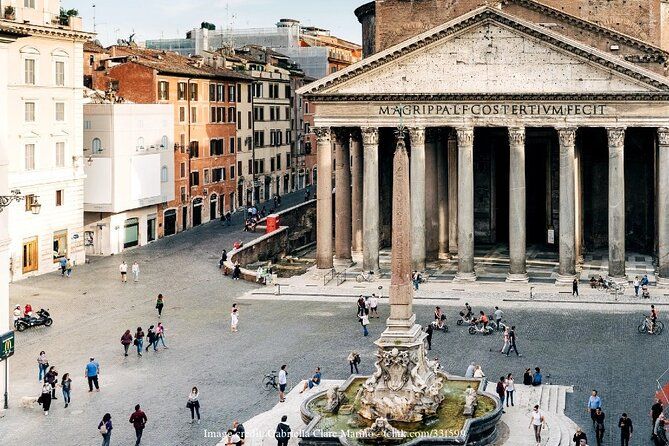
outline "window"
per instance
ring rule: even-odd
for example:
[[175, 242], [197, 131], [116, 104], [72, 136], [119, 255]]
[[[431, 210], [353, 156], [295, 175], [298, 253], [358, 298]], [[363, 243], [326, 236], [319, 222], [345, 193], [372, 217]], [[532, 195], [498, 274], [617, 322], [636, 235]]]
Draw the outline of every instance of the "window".
[[180, 164], [180, 178], [185, 178], [186, 176], [186, 166], [184, 162], [183, 162], [181, 163]]
[[230, 137], [229, 144], [230, 154], [234, 154], [235, 152], [235, 137]]
[[254, 120], [257, 121], [264, 121], [264, 107], [254, 107], [254, 112], [253, 110], [254, 116]]
[[241, 102], [242, 100], [242, 88], [241, 84], [237, 84], [236, 87], [237, 93], [236, 97], [237, 101]]
[[185, 187], [181, 187], [180, 191], [180, 195], [181, 201], [182, 203], [186, 201], [187, 199], [186, 193], [186, 189]]
[[161, 139], [161, 149], [165, 149], [168, 148], [169, 141], [167, 135], [163, 135]]
[[169, 83], [166, 81], [159, 81], [158, 84], [158, 99], [161, 100], [169, 100]]
[[61, 230], [53, 233], [53, 259], [54, 261], [63, 257], [67, 256], [67, 230]]
[[253, 116], [251, 111], [248, 111], [247, 122], [248, 129], [250, 129], [252, 128]]
[[253, 86], [253, 97], [260, 98], [262, 97], [263, 93], [262, 83], [255, 83]]
[[236, 102], [236, 90], [235, 85], [232, 85], [228, 86], [228, 102]]
[[306, 102], [304, 104], [304, 113], [307, 114], [309, 113], [309, 104], [310, 103]]
[[250, 103], [252, 102], [253, 90], [253, 84], [249, 84], [248, 86], [247, 84], [247, 102]]
[[57, 102], [56, 104], [55, 102], [55, 120], [61, 122], [65, 120], [65, 103], [61, 102]]
[[281, 170], [282, 169], [281, 164], [281, 154], [277, 154], [276, 157], [276, 168], [277, 170]]
[[217, 108], [215, 107], [210, 107], [210, 122], [212, 123], [216, 123], [217, 121]]
[[34, 122], [35, 120], [35, 102], [26, 102], [24, 107], [25, 111], [25, 122]]
[[285, 107], [285, 120], [289, 120], [290, 118], [290, 109], [289, 107]]
[[242, 123], [242, 114], [239, 110], [237, 113], [237, 129], [241, 129]]
[[185, 100], [186, 98], [186, 83], [184, 82], [179, 82], [177, 86], [177, 99], [180, 100]]
[[185, 107], [179, 107], [179, 121], [181, 122], [185, 122]]
[[337, 71], [337, 67], [333, 66], [332, 66], [330, 70], [330, 72], [331, 74], [336, 72]]
[[190, 156], [191, 158], [200, 156], [199, 155], [199, 142], [197, 141], [191, 141], [190, 146]]
[[92, 128], [92, 124], [90, 120], [84, 120], [84, 130], [90, 130]]
[[235, 107], [229, 107], [228, 110], [228, 122], [234, 123], [236, 118], [236, 111]]
[[92, 146], [91, 146], [93, 155], [94, 154], [100, 153], [102, 152], [102, 148], [101, 141], [99, 138], [94, 138], [92, 141]]
[[197, 121], [197, 107], [191, 107], [191, 121], [192, 123], [196, 123]]
[[275, 109], [274, 107], [270, 107], [270, 121], [274, 121], [275, 119]]
[[164, 166], [161, 167], [161, 182], [164, 183], [168, 182], [168, 167], [164, 165]]
[[55, 200], [56, 206], [62, 206], [63, 204], [64, 196], [64, 192], [61, 188], [61, 190], [56, 190], [56, 195]]
[[[285, 88], [285, 98], [290, 98], [291, 96], [291, 89], [290, 85], [286, 85]], [[277, 96], [278, 98], [278, 95]]]
[[94, 55], [90, 55], [89, 58], [89, 66], [93, 67], [94, 65], [95, 59]]
[[255, 131], [254, 134], [254, 146], [257, 147], [264, 147], [264, 131]]
[[233, 165], [231, 166], [230, 167], [230, 178], [231, 180], [235, 178], [235, 166]]
[[55, 82], [56, 86], [64, 86], [65, 84], [65, 63], [62, 61], [56, 61], [55, 64]]
[[56, 143], [55, 152], [55, 166], [58, 167], [64, 167], [65, 161], [65, 143], [63, 142], [58, 142]]
[[292, 142], [292, 134], [290, 130], [286, 130], [285, 132], [286, 138], [285, 136], [286, 141], [286, 144], [290, 145]]
[[24, 164], [25, 170], [34, 170], [35, 168], [35, 145], [33, 144], [26, 144], [25, 147], [25, 159]]
[[190, 83], [189, 85], [190, 95], [190, 100], [193, 101], [197, 101], [198, 99], [198, 84], [194, 83]]
[[209, 85], [209, 101], [211, 102], [216, 101], [216, 85], [217, 84], [211, 83]]
[[190, 177], [190, 186], [192, 187], [199, 186], [199, 172], [197, 171], [193, 171], [195, 172], [191, 172]]
[[241, 150], [241, 137], [238, 137], [237, 140], [236, 150], [239, 151]]
[[224, 140], [222, 139], [212, 139], [214, 140], [210, 140], [210, 156], [219, 156], [224, 154]]
[[276, 159], [272, 158], [270, 160], [270, 172], [274, 172], [275, 168], [275, 160]]
[[242, 163], [243, 162], [239, 161], [237, 163], [237, 169], [238, 175], [243, 175], [242, 170]]
[[290, 168], [291, 166], [291, 157], [290, 153], [286, 153], [286, 168]]
[[219, 102], [225, 102], [225, 85], [223, 84], [217, 84], [217, 95], [216, 100]]
[[31, 212], [34, 204], [37, 201], [34, 194], [29, 194], [25, 196], [25, 211], [27, 212]]
[[212, 170], [212, 181], [215, 182], [219, 182], [224, 180], [223, 168], [215, 168], [213, 169]]
[[264, 165], [264, 159], [260, 159], [262, 160], [259, 160], [259, 173], [263, 173], [265, 172]]
[[209, 173], [209, 169], [204, 169], [204, 184], [208, 184], [210, 182]]
[[25, 84], [31, 85], [35, 85], [35, 59], [25, 59], [24, 64], [24, 76]]
[[35, 8], [35, 0], [24, 0], [24, 7], [29, 8]]
[[217, 110], [217, 122], [222, 123], [224, 123], [226, 118], [226, 108], [224, 107], [218, 107]]

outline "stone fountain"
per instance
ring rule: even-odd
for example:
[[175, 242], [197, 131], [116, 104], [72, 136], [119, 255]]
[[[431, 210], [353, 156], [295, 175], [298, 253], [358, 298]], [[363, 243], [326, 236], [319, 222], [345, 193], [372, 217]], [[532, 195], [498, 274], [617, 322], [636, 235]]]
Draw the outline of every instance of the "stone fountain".
[[[417, 445], [422, 444], [463, 445], [467, 444], [486, 445], [496, 438], [495, 426], [501, 415], [501, 405], [496, 396], [484, 394], [485, 381], [452, 377], [439, 370], [437, 362], [428, 359], [425, 344], [426, 334], [416, 322], [412, 307], [413, 293], [411, 282], [411, 231], [409, 162], [405, 139], [405, 130], [401, 125], [396, 132], [397, 140], [393, 163], [393, 176], [391, 282], [389, 293], [390, 313], [384, 332], [375, 343], [378, 347], [374, 373], [366, 378], [352, 377], [342, 386], [327, 395], [323, 391], [306, 400], [301, 406], [302, 418], [308, 425], [300, 441], [300, 445], [351, 445], [364, 443]], [[462, 428], [430, 435], [408, 435], [408, 431], [416, 432], [431, 431], [443, 421], [447, 404], [462, 417]], [[349, 390], [353, 402], [344, 412], [338, 409]], [[479, 406], [486, 401], [488, 409], [479, 414]]]

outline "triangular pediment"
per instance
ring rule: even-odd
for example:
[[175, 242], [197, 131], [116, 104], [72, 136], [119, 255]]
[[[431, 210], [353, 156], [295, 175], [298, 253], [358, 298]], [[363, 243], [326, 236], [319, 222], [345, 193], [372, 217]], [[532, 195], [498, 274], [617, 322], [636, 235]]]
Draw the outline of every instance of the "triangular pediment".
[[434, 94], [558, 94], [582, 93], [601, 94], [669, 91], [669, 79], [544, 28], [487, 6], [397, 45], [303, 88], [302, 93], [317, 95]]

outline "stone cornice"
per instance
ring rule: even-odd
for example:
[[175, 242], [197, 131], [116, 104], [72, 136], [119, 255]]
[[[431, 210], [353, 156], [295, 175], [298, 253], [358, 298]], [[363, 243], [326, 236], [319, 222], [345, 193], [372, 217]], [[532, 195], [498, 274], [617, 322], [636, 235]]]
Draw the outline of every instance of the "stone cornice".
[[83, 31], [73, 30], [63, 28], [38, 25], [26, 23], [20, 23], [12, 21], [1, 21], [2, 24], [16, 31], [17, 32], [32, 36], [39, 36], [70, 39], [82, 41], [87, 41], [93, 38], [96, 34]]
[[426, 94], [396, 94], [392, 93], [374, 94], [308, 94], [304, 96], [308, 101], [319, 102], [391, 102], [395, 103], [402, 102], [459, 101], [488, 101], [492, 102], [499, 101], [601, 101], [614, 102], [647, 101], [656, 102], [669, 101], [669, 91], [657, 92], [609, 93], [483, 93], [448, 93]]
[[343, 83], [426, 46], [485, 22], [497, 23], [516, 30], [524, 34], [554, 46], [574, 55], [595, 63], [607, 69], [618, 73], [659, 90], [669, 91], [669, 80], [649, 71], [585, 45], [537, 25], [488, 7], [483, 7], [452, 21], [421, 34], [370, 57], [347, 68], [338, 73], [333, 74], [300, 89], [297, 93], [306, 95], [316, 93]]

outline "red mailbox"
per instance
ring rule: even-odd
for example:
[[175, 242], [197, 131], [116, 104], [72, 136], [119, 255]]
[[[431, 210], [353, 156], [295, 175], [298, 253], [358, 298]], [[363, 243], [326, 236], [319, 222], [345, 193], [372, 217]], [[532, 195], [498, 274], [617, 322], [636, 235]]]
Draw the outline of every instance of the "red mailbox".
[[278, 214], [272, 214], [266, 217], [266, 233], [270, 233], [278, 229], [280, 224], [279, 219], [280, 221], [280, 218]]

